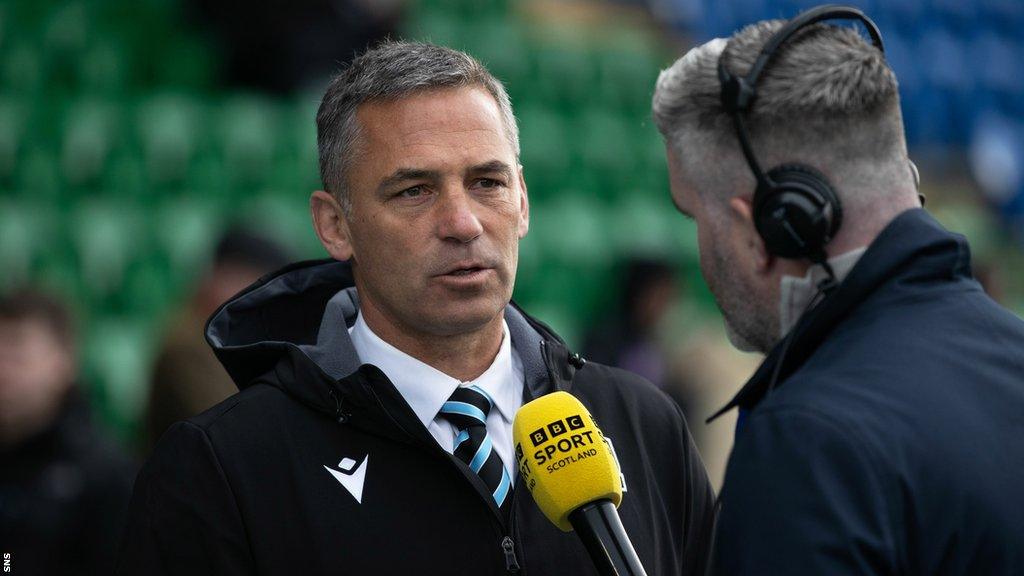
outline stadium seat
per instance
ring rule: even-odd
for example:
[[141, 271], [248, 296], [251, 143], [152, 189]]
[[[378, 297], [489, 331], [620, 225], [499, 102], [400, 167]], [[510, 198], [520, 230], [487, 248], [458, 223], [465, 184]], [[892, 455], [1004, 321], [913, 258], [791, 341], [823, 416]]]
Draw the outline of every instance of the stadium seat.
[[20, 153], [22, 149], [23, 136], [25, 131], [25, 122], [26, 112], [24, 103], [9, 97], [0, 97], [0, 187], [11, 188]]
[[198, 138], [203, 122], [202, 107], [195, 99], [183, 94], [161, 93], [147, 99], [138, 106], [135, 116], [137, 134], [144, 156], [149, 185], [159, 187], [184, 181], [199, 146]]
[[116, 202], [87, 199], [80, 202], [67, 217], [66, 227], [76, 248], [78, 266], [81, 271], [83, 283], [88, 291], [89, 302], [101, 306], [116, 306], [119, 302], [120, 293], [123, 288], [127, 266], [136, 258], [145, 253], [149, 248], [141, 215], [136, 208], [127, 202], [121, 201]]
[[111, 151], [118, 144], [119, 118], [114, 104], [101, 100], [89, 98], [73, 102], [67, 109], [64, 115], [64, 131], [61, 152], [61, 171], [65, 184], [72, 187], [81, 187], [97, 183], [104, 171]]
[[215, 111], [217, 138], [225, 165], [226, 173], [232, 185], [240, 191], [251, 192], [253, 187], [259, 187], [265, 184], [276, 155], [276, 144], [279, 127], [277, 106], [262, 97], [251, 95], [238, 95], [228, 99]]
[[131, 439], [133, 429], [146, 402], [151, 358], [154, 352], [154, 331], [151, 320], [120, 316], [110, 316], [98, 320], [90, 326], [83, 340], [84, 371], [88, 394], [103, 420], [112, 424], [114, 430], [120, 432], [124, 439]]

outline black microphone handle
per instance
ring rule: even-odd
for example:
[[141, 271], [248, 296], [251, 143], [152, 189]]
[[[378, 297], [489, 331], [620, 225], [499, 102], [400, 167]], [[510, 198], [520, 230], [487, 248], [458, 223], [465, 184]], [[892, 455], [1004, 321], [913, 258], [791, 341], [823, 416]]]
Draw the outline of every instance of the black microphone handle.
[[622, 524], [614, 505], [608, 500], [599, 500], [584, 505], [570, 513], [568, 519], [585, 546], [599, 573], [603, 576], [647, 576], [645, 571]]

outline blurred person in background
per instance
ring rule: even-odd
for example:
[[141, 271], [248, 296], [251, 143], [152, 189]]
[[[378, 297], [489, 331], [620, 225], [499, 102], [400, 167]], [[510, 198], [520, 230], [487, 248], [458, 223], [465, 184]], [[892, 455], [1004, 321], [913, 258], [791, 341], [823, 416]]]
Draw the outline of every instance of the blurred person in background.
[[[732, 343], [769, 355], [725, 410], [739, 407], [740, 420], [721, 495], [713, 571], [718, 574], [1023, 574], [1024, 563], [1024, 322], [988, 297], [971, 274], [971, 254], [964, 237], [948, 232], [920, 207], [915, 171], [908, 160], [896, 80], [882, 53], [849, 27], [811, 22], [825, 10], [802, 16], [790, 36], [777, 35], [786, 21], [763, 21], [695, 48], [660, 75], [653, 101], [654, 118], [666, 142], [672, 198], [679, 210], [696, 221], [701, 270], [723, 314]], [[765, 44], [781, 41], [760, 76], [739, 87], [727, 75], [746, 75]], [[732, 97], [746, 94], [753, 105], [743, 110]], [[744, 156], [740, 138], [748, 138], [752, 151]], [[755, 180], [754, 158], [763, 170]]]
[[623, 282], [621, 296], [618, 305], [614, 307], [610, 318], [593, 326], [584, 341], [583, 352], [588, 359], [637, 373], [663, 390], [681, 406], [688, 417], [692, 414], [687, 410], [690, 403], [685, 394], [685, 385], [672, 379], [680, 375], [671, 369], [671, 362], [659, 339], [659, 328], [677, 299], [678, 288], [676, 271], [670, 263], [654, 258], [632, 257], [621, 264]]
[[78, 388], [77, 346], [72, 316], [63, 303], [26, 287], [0, 295], [0, 550], [11, 555], [11, 573], [58, 575], [111, 573], [115, 551], [127, 508], [133, 467], [123, 453], [98, 430], [92, 422], [88, 404]]
[[[315, 231], [331, 259], [297, 264], [265, 278], [221, 308], [210, 320], [206, 337], [242, 391], [198, 416], [174, 425], [162, 438], [137, 479], [118, 568], [121, 574], [488, 574], [531, 573], [594, 574], [594, 564], [579, 538], [552, 525], [529, 495], [513, 453], [512, 420], [522, 403], [557, 390], [570, 390], [586, 404], [606, 435], [614, 439], [629, 492], [619, 508], [637, 552], [651, 574], [703, 573], [713, 513], [713, 495], [680, 409], [641, 377], [584, 360], [548, 328], [510, 303], [518, 263], [519, 243], [529, 227], [529, 203], [519, 155], [518, 130], [506, 90], [481, 64], [464, 53], [428, 44], [388, 41], [360, 55], [328, 87], [316, 119], [324, 190], [313, 192], [310, 203]], [[348, 288], [349, 262], [357, 287]]]
[[195, 415], [223, 400], [238, 390], [205, 341], [203, 333], [206, 321], [220, 305], [262, 276], [288, 264], [291, 259], [285, 247], [262, 234], [240, 227], [233, 227], [223, 234], [216, 244], [210, 269], [199, 282], [191, 299], [174, 319], [155, 360], [145, 423], [147, 453], [172, 423]]

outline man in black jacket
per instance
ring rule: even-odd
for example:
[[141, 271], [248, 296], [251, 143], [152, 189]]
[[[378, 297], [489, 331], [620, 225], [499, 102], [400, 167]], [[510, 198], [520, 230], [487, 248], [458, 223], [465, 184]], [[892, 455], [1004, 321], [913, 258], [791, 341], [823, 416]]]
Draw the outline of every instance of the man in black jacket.
[[[673, 201], [697, 223], [702, 272], [723, 313], [735, 345], [768, 354], [763, 364], [725, 410], [739, 407], [740, 421], [722, 492], [713, 568], [717, 574], [1023, 574], [1024, 565], [1024, 322], [992, 301], [971, 276], [969, 250], [964, 238], [946, 231], [919, 206], [915, 170], [907, 158], [895, 78], [882, 53], [849, 28], [816, 23], [799, 30], [780, 45], [756, 82], [728, 93], [728, 74], [747, 74], [761, 50], [785, 23], [771, 20], [742, 29], [727, 42], [720, 38], [692, 50], [659, 77], [653, 104], [655, 118], [666, 141]], [[814, 214], [833, 229], [818, 237], [825, 252], [817, 252], [801, 214]], [[792, 182], [809, 183], [808, 174], [834, 188], [836, 199]], [[753, 89], [752, 107], [733, 116], [728, 107]], [[788, 198], [771, 191], [765, 173], [777, 184], [789, 178]], [[789, 241], [797, 236], [810, 248], [801, 255]], [[741, 154], [741, 139], [748, 138], [754, 161]]]
[[594, 574], [594, 566], [574, 534], [562, 533], [544, 518], [515, 473], [511, 453], [510, 420], [522, 402], [561, 389], [578, 396], [616, 446], [628, 489], [619, 513], [649, 574], [701, 574], [709, 541], [713, 496], [679, 408], [636, 375], [585, 362], [544, 326], [510, 303], [519, 241], [528, 231], [528, 205], [514, 117], [503, 86], [466, 54], [424, 44], [386, 43], [362, 55], [329, 86], [317, 117], [323, 190], [311, 198], [314, 228], [333, 260], [295, 264], [257, 283], [218, 310], [207, 325], [207, 339], [242, 391], [203, 414], [171, 427], [138, 477], [119, 563], [120, 574]]

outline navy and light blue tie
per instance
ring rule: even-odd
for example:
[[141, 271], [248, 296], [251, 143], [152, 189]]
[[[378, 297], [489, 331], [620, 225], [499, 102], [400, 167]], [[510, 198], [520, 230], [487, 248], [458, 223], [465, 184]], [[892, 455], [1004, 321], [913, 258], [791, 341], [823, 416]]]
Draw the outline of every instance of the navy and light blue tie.
[[493, 405], [493, 401], [485, 391], [474, 385], [458, 387], [440, 410], [439, 415], [447, 420], [458, 430], [454, 443], [454, 455], [469, 466], [483, 481], [490, 490], [495, 501], [500, 508], [510, 500], [511, 487], [511, 479], [497, 452], [493, 448], [492, 441], [486, 429], [487, 416]]

